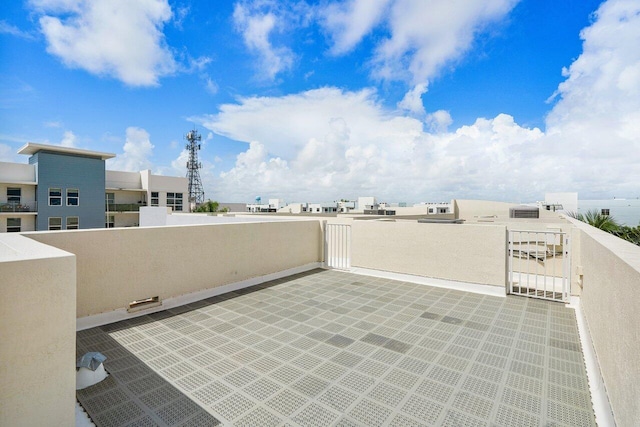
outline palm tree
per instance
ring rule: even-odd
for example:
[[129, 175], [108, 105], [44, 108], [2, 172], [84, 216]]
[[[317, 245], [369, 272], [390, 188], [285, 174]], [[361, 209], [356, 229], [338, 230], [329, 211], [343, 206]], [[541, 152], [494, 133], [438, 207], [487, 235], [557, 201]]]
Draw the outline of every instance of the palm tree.
[[567, 212], [567, 216], [587, 223], [595, 227], [608, 232], [618, 237], [634, 244], [640, 246], [640, 225], [636, 227], [631, 227], [619, 224], [612, 216], [604, 215], [596, 210], [586, 212], [584, 215], [576, 212]]
[[621, 226], [619, 230], [613, 234], [636, 245], [640, 246], [640, 226], [637, 227]]
[[610, 233], [616, 233], [620, 228], [620, 224], [611, 216], [602, 214], [596, 210], [590, 210], [585, 213], [582, 220], [590, 225], [594, 227]]

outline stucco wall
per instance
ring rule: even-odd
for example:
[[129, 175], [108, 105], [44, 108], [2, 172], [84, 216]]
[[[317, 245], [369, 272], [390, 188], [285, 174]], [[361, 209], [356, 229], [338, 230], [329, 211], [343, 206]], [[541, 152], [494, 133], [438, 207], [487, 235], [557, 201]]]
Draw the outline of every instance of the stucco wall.
[[617, 426], [638, 426], [640, 421], [640, 248], [630, 243], [578, 221], [573, 222], [581, 230], [580, 243], [581, 264], [583, 272], [583, 285], [581, 302]]
[[0, 162], [0, 182], [9, 183], [23, 183], [27, 182], [32, 183], [36, 183], [36, 173], [35, 166], [31, 164]]
[[77, 281], [77, 316], [82, 317], [123, 308], [132, 301], [155, 296], [165, 299], [216, 287], [321, 261], [322, 253], [321, 225], [318, 221], [297, 221], [245, 224], [226, 224], [145, 228], [86, 230], [71, 232], [45, 232], [27, 234], [33, 239], [76, 254], [78, 262]]
[[506, 249], [506, 227], [495, 225], [425, 224], [409, 222], [354, 221], [352, 227], [352, 266], [357, 267], [403, 273], [437, 278], [499, 286], [505, 286], [507, 262]]
[[75, 320], [76, 280], [75, 257], [71, 254], [46, 246], [17, 234], [0, 235], [0, 287], [2, 293], [0, 307], [0, 426], [74, 426], [75, 386]]

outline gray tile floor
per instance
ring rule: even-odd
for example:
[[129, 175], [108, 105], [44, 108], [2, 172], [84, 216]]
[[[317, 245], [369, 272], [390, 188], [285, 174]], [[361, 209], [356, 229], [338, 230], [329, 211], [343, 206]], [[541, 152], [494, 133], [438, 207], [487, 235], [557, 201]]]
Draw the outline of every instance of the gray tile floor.
[[574, 312], [561, 304], [522, 297], [499, 298], [335, 271], [316, 270], [144, 317], [79, 332], [77, 336], [78, 355], [97, 350], [108, 356], [105, 367], [111, 374], [108, 380], [77, 393], [77, 397], [98, 426], [126, 425], [329, 426], [587, 426], [595, 424]]

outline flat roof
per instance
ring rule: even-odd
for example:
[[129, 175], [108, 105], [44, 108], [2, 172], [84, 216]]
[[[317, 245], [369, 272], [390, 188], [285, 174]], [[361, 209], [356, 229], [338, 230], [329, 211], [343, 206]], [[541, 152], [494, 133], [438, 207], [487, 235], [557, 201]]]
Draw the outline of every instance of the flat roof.
[[29, 142], [18, 150], [18, 154], [32, 155], [40, 151], [45, 151], [58, 153], [84, 156], [91, 157], [97, 157], [103, 160], [114, 158], [116, 154], [82, 149], [70, 147], [66, 147], [44, 144], [33, 143]]
[[166, 425], [332, 426], [337, 425], [371, 426], [476, 425], [596, 425], [574, 311], [563, 304], [518, 296], [499, 297], [331, 270], [314, 270], [231, 292], [175, 308], [77, 332], [77, 352], [99, 351], [106, 356], [105, 369], [111, 374], [103, 382], [76, 392], [77, 399], [94, 421], [120, 425], [151, 423]]

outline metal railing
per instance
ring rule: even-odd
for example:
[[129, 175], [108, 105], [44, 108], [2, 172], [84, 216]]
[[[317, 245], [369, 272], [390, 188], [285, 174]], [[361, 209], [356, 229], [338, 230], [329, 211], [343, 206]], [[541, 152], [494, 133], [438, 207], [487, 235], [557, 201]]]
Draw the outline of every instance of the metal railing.
[[0, 203], [0, 213], [7, 213], [7, 212], [11, 213], [32, 212], [37, 212], [37, 202], [33, 201], [29, 202], [12, 202]]
[[556, 231], [528, 231], [510, 230], [509, 235], [508, 255], [509, 267], [508, 279], [509, 283], [509, 293], [543, 299], [568, 302], [570, 291], [570, 240], [567, 233]]
[[115, 203], [109, 203], [105, 205], [105, 212], [134, 212], [139, 211], [141, 206], [146, 206], [146, 204], [131, 203], [127, 204]]
[[331, 268], [347, 270], [350, 268], [351, 242], [351, 226], [343, 224], [327, 224], [325, 228], [325, 263], [327, 267]]

